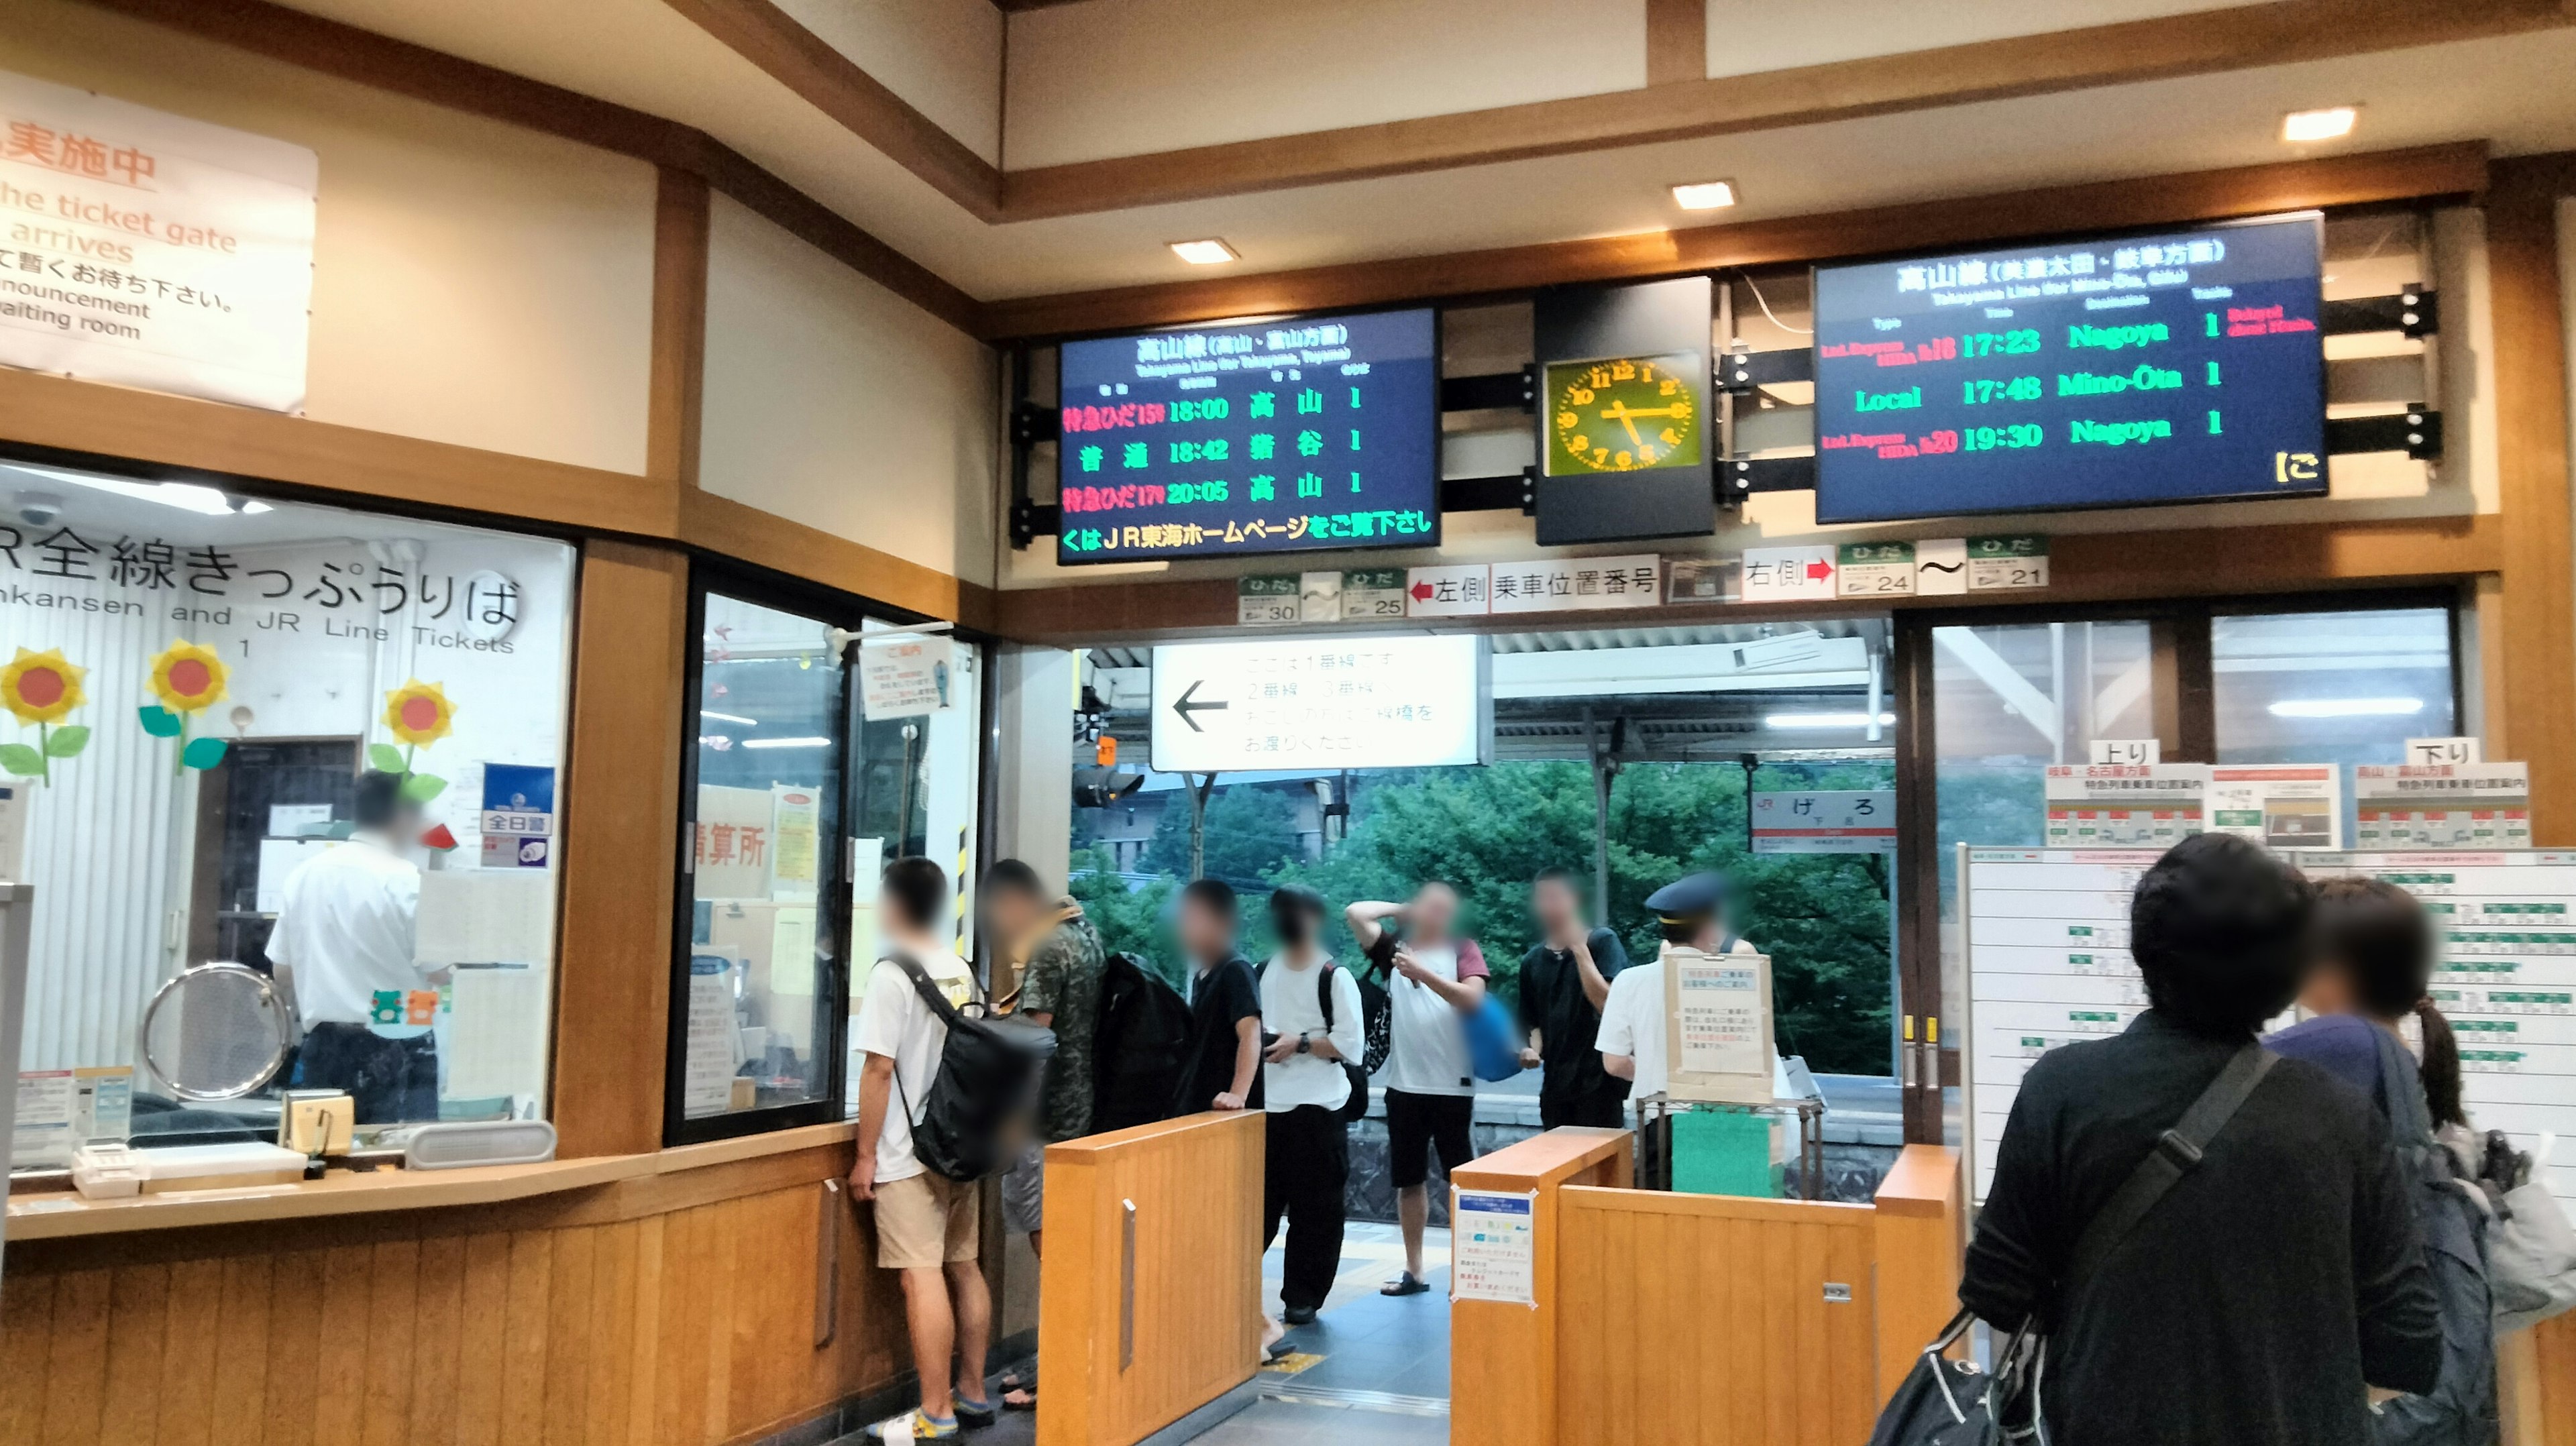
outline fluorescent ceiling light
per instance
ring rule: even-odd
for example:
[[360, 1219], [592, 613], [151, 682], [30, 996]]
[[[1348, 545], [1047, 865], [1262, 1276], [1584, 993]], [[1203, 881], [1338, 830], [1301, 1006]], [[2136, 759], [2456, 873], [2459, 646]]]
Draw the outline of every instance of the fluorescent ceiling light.
[[[50, 469], [19, 467], [15, 470], [64, 483], [211, 516], [232, 515], [236, 510], [231, 500], [217, 489], [201, 485], [169, 482], [149, 483]], [[270, 511], [266, 503], [245, 502], [240, 509], [244, 513]]]
[[[1776, 729], [1864, 728], [1870, 726], [1870, 715], [1865, 712], [1778, 713], [1767, 715], [1763, 720], [1766, 727]], [[1876, 720], [1882, 726], [1895, 724], [1896, 716], [1891, 712], [1881, 712]]]
[[1223, 264], [1240, 259], [1238, 253], [1222, 239], [1208, 238], [1168, 243], [1169, 249], [1186, 262], [1195, 265]]
[[758, 727], [757, 720], [742, 716], [702, 709], [700, 717], [748, 727]]
[[797, 748], [801, 749], [831, 747], [833, 740], [825, 737], [791, 737], [741, 740], [740, 746], [751, 749]]
[[2287, 113], [2282, 122], [2282, 140], [2287, 143], [2314, 143], [2338, 138], [2351, 134], [2357, 122], [2357, 106], [2347, 105]]
[[2275, 717], [2312, 719], [2387, 716], [2411, 716], [2423, 711], [2423, 699], [2410, 697], [2376, 697], [2366, 698], [2282, 700], [2269, 705], [2268, 711]]
[[1670, 188], [1677, 205], [1686, 210], [1699, 211], [1729, 207], [1737, 204], [1738, 196], [1734, 183], [1730, 180], [1715, 180], [1706, 182], [1678, 184]]

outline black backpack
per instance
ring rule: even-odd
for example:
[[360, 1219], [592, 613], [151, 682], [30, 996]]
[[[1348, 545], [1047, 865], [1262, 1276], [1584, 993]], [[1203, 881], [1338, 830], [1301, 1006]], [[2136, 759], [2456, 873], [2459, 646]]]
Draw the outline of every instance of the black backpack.
[[1119, 951], [1104, 960], [1094, 1038], [1092, 1131], [1100, 1133], [1168, 1119], [1190, 1057], [1192, 1019], [1189, 1007], [1179, 993], [1135, 954]]
[[[1369, 1077], [1384, 1062], [1385, 1050], [1383, 1041], [1388, 1031], [1388, 995], [1354, 970], [1350, 975], [1358, 986], [1363, 1008], [1364, 1048], [1362, 1061], [1339, 1060], [1351, 1087], [1338, 1117], [1348, 1123], [1365, 1118], [1369, 1105]], [[1318, 972], [1318, 996], [1327, 1035], [1335, 1028], [1335, 1009], [1332, 976], [1339, 966], [1328, 960]], [[1267, 969], [1267, 961], [1255, 970], [1256, 986]], [[1377, 1004], [1374, 1015], [1369, 1007], [1372, 990]]]
[[898, 1101], [910, 1121], [914, 1155], [929, 1171], [962, 1184], [995, 1174], [1016, 1156], [1020, 1136], [1037, 1106], [1045, 1065], [1057, 1050], [1053, 1031], [1017, 1017], [995, 1015], [980, 997], [962, 1008], [953, 1005], [917, 961], [898, 954], [887, 959], [902, 969], [927, 1007], [947, 1026], [938, 1070], [917, 1114], [903, 1091], [900, 1069], [895, 1072]]

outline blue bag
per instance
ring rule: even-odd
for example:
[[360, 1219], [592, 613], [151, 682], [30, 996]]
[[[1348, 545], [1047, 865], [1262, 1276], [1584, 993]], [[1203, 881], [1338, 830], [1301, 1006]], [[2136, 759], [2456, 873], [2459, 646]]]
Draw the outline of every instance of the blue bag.
[[1486, 1081], [1500, 1081], [1512, 1078], [1522, 1071], [1517, 1025], [1512, 1013], [1498, 998], [1488, 993], [1478, 1008], [1464, 1015], [1463, 1024], [1473, 1072], [1477, 1078]]

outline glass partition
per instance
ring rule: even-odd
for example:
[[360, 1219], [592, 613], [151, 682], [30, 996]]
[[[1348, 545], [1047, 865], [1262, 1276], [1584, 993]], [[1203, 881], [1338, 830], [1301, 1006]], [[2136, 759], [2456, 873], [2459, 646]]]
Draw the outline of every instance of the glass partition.
[[346, 1089], [354, 1096], [362, 1143], [426, 1121], [537, 1117], [544, 1109], [571, 614], [578, 554], [562, 542], [49, 466], [0, 462], [0, 493], [14, 499], [0, 542], [0, 872], [36, 886], [14, 1168], [59, 1167], [87, 1140], [128, 1137], [139, 1146], [275, 1139], [282, 1088]]
[[840, 925], [830, 904], [839, 887], [848, 681], [843, 648], [827, 621], [711, 591], [702, 595], [694, 744], [688, 751], [682, 899], [686, 932], [673, 1008], [673, 1064], [666, 1107], [674, 1141], [742, 1132], [836, 1115], [840, 1084], [844, 975]]

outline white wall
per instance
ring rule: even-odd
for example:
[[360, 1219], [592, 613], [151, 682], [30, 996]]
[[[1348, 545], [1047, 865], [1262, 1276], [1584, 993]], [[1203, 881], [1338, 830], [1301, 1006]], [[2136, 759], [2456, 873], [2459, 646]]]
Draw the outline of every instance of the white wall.
[[1015, 169], [1396, 120], [1642, 87], [1645, 34], [1643, 0], [1576, 6], [1527, 0], [1093, 0], [1014, 14], [1009, 23], [1005, 159]]
[[645, 163], [350, 83], [65, 0], [17, 0], [0, 35], [0, 67], [309, 147], [318, 152], [320, 177], [307, 415], [322, 421], [619, 471], [643, 470], [655, 174]]
[[999, 163], [1001, 142], [1003, 13], [994, 5], [975, 0], [780, 0], [780, 9], [986, 160]]
[[721, 195], [713, 201], [700, 481], [704, 489], [968, 580], [990, 582], [997, 512], [996, 452], [998, 377], [995, 353]]
[[1934, 6], [1906, 0], [1804, 0], [1784, 5], [1772, 0], [1707, 0], [1709, 75], [1727, 76], [1891, 54], [2230, 7], [2244, 0], [2087, 0], [2080, 5], [2034, 3], [2030, 0], [1949, 0]]

